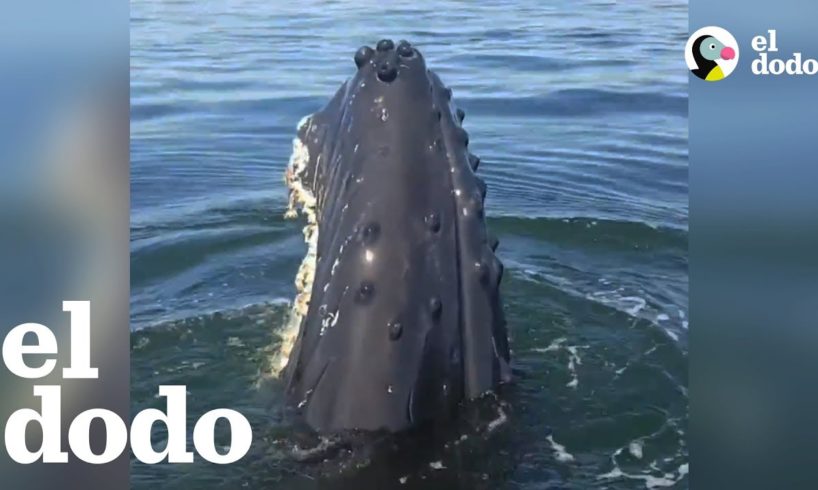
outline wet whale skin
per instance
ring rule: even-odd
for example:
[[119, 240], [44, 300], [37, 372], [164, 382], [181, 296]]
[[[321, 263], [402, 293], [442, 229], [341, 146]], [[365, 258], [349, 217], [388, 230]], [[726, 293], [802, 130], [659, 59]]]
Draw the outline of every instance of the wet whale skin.
[[486, 184], [476, 174], [480, 160], [468, 150], [469, 138], [462, 126], [465, 114], [452, 103], [452, 92], [427, 65], [419, 50], [407, 42], [380, 41], [375, 48], [363, 47], [354, 54], [356, 71], [325, 107], [305, 120], [298, 130], [298, 143], [303, 146], [303, 159], [297, 167], [288, 169], [291, 198], [310, 208], [315, 244], [300, 319], [300, 325], [284, 375], [287, 399], [311, 428], [323, 434], [351, 430], [398, 432], [431, 421], [444, 421], [453, 416], [460, 402], [491, 392], [510, 377], [508, 336], [500, 292], [503, 265], [495, 254], [497, 242], [487, 231], [485, 217]]

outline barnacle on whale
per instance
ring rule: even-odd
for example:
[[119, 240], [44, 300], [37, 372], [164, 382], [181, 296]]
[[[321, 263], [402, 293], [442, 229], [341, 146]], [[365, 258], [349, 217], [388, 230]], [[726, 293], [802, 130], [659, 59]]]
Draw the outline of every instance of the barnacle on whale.
[[[302, 176], [309, 162], [309, 149], [297, 136], [293, 141], [293, 151], [285, 173], [285, 182], [289, 189], [289, 198], [285, 218], [294, 219], [299, 215], [299, 209], [306, 218], [306, 223], [303, 229], [304, 238], [307, 245], [307, 252], [296, 274], [295, 283], [297, 294], [293, 302], [291, 313], [281, 334], [282, 340], [281, 345], [271, 366], [272, 374], [278, 376], [286, 366], [302, 320], [307, 314], [315, 271], [318, 228], [316, 217], [316, 200], [312, 193], [302, 180]], [[310, 122], [309, 117], [305, 117], [298, 124], [298, 131], [308, 129]]]

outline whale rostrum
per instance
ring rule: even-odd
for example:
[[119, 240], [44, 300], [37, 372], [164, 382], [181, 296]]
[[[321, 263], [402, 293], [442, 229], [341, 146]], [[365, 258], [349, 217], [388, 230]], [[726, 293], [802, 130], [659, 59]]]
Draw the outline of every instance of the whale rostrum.
[[374, 48], [362, 47], [353, 56], [356, 73], [344, 83], [324, 108], [301, 121], [286, 178], [290, 191], [289, 215], [305, 214], [308, 251], [296, 278], [298, 293], [293, 305], [292, 319], [297, 329], [285, 340], [281, 359], [287, 399], [313, 429], [323, 434], [354, 430], [395, 432], [452, 416], [460, 402], [489, 392], [510, 378], [508, 334], [499, 290], [504, 267], [495, 254], [498, 240], [487, 233], [485, 218], [486, 183], [475, 174], [480, 159], [468, 151], [469, 137], [462, 125], [466, 113], [452, 104], [452, 91], [428, 68], [419, 50], [406, 41], [381, 40]]

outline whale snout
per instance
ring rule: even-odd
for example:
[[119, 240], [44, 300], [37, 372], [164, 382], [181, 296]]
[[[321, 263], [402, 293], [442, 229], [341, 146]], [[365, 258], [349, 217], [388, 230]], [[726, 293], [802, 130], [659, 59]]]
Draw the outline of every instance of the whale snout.
[[469, 134], [462, 125], [466, 114], [452, 101], [453, 93], [427, 65], [421, 53], [407, 41], [394, 42], [384, 38], [374, 47], [361, 47], [353, 57], [356, 69], [327, 105], [300, 124], [287, 174], [291, 209], [302, 208], [308, 218], [304, 231], [309, 250], [297, 275], [293, 317], [298, 329], [283, 355], [287, 402], [312, 430], [337, 436], [347, 431], [400, 432], [455, 416], [462, 401], [479, 398], [508, 380], [511, 372], [508, 333], [500, 291], [504, 267], [496, 254], [497, 242], [487, 230], [485, 215], [486, 184], [476, 173], [480, 159], [469, 150]]

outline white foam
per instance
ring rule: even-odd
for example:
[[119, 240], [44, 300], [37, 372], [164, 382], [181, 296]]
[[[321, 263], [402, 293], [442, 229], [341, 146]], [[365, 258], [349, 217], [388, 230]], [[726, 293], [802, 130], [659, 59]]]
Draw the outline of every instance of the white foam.
[[647, 305], [646, 299], [636, 296], [628, 296], [620, 298], [620, 301], [625, 302], [632, 302], [634, 303], [631, 307], [626, 309], [626, 312], [631, 316], [637, 316]]
[[637, 459], [642, 459], [643, 455], [643, 442], [640, 440], [634, 440], [629, 445], [629, 452]]
[[498, 407], [498, 417], [490, 422], [487, 426], [487, 432], [490, 433], [494, 431], [499, 427], [503, 425], [508, 421], [508, 417], [502, 407]]
[[579, 356], [578, 349], [582, 348], [586, 348], [589, 346], [567, 346], [566, 349], [569, 353], [568, 369], [571, 374], [572, 379], [566, 386], [576, 389], [579, 383], [579, 380], [577, 370], [577, 366], [581, 365], [582, 363], [581, 357]]
[[584, 349], [590, 347], [587, 345], [580, 346], [568, 345], [564, 345], [567, 340], [564, 336], [556, 339], [548, 346], [544, 348], [536, 348], [532, 349], [534, 352], [543, 353], [555, 352], [561, 350], [567, 351], [569, 356], [567, 367], [572, 379], [565, 385], [568, 387], [574, 389], [578, 388], [579, 380], [577, 369], [578, 366], [582, 365], [582, 360], [579, 354], [579, 349]]
[[666, 473], [660, 477], [648, 474], [632, 474], [623, 472], [617, 465], [611, 472], [596, 477], [599, 479], [620, 479], [622, 478], [636, 480], [643, 480], [645, 483], [645, 487], [649, 489], [656, 488], [673, 486], [685, 477], [688, 471], [688, 464], [683, 464], [677, 470], [675, 475], [672, 473]]
[[561, 337], [554, 340], [548, 347], [542, 348], [537, 348], [531, 349], [535, 352], [542, 353], [556, 351], [560, 349], [562, 344], [567, 341], [567, 337]]
[[567, 452], [566, 447], [556, 442], [550, 434], [547, 439], [554, 453], [556, 459], [561, 462], [570, 462], [574, 461], [574, 456]]
[[[674, 419], [668, 419], [664, 425], [649, 435], [637, 438], [626, 445], [616, 450], [611, 456], [612, 469], [608, 472], [597, 476], [597, 480], [608, 479], [622, 479], [641, 480], [645, 482], [645, 487], [649, 489], [663, 487], [671, 487], [680, 481], [688, 474], [689, 468], [688, 463], [681, 464], [674, 473], [666, 472], [660, 476], [654, 474], [662, 472], [655, 460], [651, 462], [645, 472], [639, 473], [625, 473], [618, 464], [617, 457], [627, 450], [635, 458], [641, 460], [644, 455], [644, 444], [646, 440], [654, 439], [660, 435], [669, 427], [676, 427]], [[677, 427], [677, 434], [683, 438], [682, 432]], [[666, 458], [665, 462], [671, 462], [673, 458]], [[681, 456], [681, 452], [677, 452], [677, 456]]]

